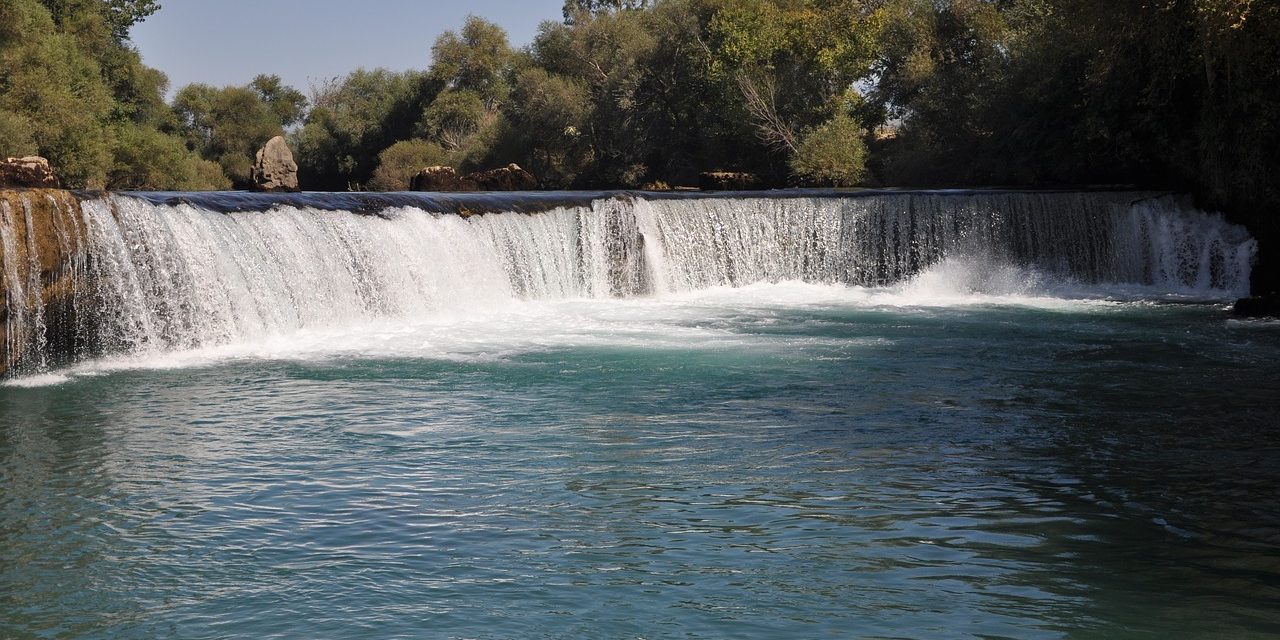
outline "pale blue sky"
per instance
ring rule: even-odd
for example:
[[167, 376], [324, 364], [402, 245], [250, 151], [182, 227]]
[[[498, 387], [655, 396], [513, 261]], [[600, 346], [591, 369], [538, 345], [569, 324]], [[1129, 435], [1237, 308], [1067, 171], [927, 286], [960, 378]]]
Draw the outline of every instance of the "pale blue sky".
[[423, 69], [430, 64], [430, 45], [443, 30], [459, 29], [468, 13], [477, 15], [505, 27], [514, 47], [530, 43], [540, 21], [561, 19], [562, 0], [364, 0], [357, 2], [334, 0], [161, 0], [162, 9], [132, 30], [133, 42], [140, 50], [147, 65], [164, 71], [170, 78], [170, 92], [191, 82], [205, 82], [216, 86], [246, 84], [258, 73], [274, 73], [306, 94], [311, 82], [344, 75], [356, 68]]

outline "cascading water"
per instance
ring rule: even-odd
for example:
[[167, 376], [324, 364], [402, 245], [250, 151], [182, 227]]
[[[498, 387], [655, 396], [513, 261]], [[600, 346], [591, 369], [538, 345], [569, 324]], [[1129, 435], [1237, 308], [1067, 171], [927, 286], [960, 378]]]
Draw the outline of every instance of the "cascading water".
[[[61, 339], [77, 357], [171, 351], [256, 339], [303, 329], [445, 313], [479, 313], [486, 307], [523, 299], [626, 297], [786, 280], [866, 286], [894, 286], [943, 261], [963, 261], [969, 268], [1004, 273], [1011, 267], [1085, 285], [1135, 284], [1152, 294], [1184, 294], [1205, 299], [1226, 299], [1246, 294], [1255, 245], [1244, 229], [1192, 208], [1180, 199], [1129, 193], [963, 193], [929, 192], [840, 196], [833, 194], [739, 197], [651, 197], [623, 194], [563, 203], [536, 214], [510, 212], [468, 216], [434, 212], [412, 201], [389, 201], [373, 215], [265, 199], [257, 204], [266, 211], [217, 212], [196, 197], [160, 204], [141, 197], [116, 194], [82, 202], [82, 220], [70, 226], [80, 247], [73, 278], [77, 328]], [[21, 373], [40, 369], [45, 361], [27, 357], [47, 341], [41, 296], [25, 294], [39, 282], [19, 277], [18, 259], [37, 260], [33, 243], [20, 258], [14, 218], [32, 214], [5, 207], [0, 225], [9, 330], [7, 356]]]

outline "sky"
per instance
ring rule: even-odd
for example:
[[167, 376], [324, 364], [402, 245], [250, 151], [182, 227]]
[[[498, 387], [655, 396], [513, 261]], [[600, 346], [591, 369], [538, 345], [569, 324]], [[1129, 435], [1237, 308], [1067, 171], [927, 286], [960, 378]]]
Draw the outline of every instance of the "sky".
[[436, 37], [446, 29], [458, 30], [469, 13], [504, 26], [514, 47], [529, 44], [542, 20], [561, 20], [563, 0], [363, 0], [359, 2], [336, 0], [161, 0], [161, 9], [131, 30], [133, 43], [141, 52], [145, 63], [168, 74], [171, 94], [188, 83], [201, 82], [219, 86], [248, 84], [259, 73], [273, 73], [304, 93], [326, 79], [344, 76], [355, 68], [424, 69], [430, 64], [430, 48]]

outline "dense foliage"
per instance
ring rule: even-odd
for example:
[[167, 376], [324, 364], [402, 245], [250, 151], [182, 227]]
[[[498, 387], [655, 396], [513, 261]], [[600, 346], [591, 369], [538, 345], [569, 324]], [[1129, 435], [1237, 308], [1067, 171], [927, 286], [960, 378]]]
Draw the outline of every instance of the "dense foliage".
[[41, 154], [49, 159], [69, 187], [193, 189], [229, 187], [221, 172], [184, 146], [181, 140], [165, 133], [175, 125], [173, 111], [163, 102], [167, 81], [161, 72], [145, 67], [127, 40], [128, 28], [158, 8], [153, 0], [0, 0], [0, 155]]
[[1265, 236], [1276, 232], [1271, 212], [1280, 203], [1280, 3], [1257, 0], [1163, 0], [1157, 3], [1102, 0], [568, 0], [562, 22], [545, 22], [527, 48], [513, 49], [502, 28], [477, 17], [436, 39], [428, 66], [420, 71], [359, 70], [311, 89], [310, 99], [266, 74], [241, 87], [186, 86], [166, 104], [164, 75], [143, 65], [128, 40], [129, 27], [158, 9], [156, 0], [0, 0], [0, 154], [45, 154], [70, 186], [125, 188], [219, 188], [246, 183], [253, 152], [269, 137], [286, 132], [299, 162], [304, 187], [315, 189], [403, 189], [420, 166], [447, 163], [467, 172], [517, 161], [550, 188], [694, 184], [702, 170], [747, 170], [771, 185], [1129, 183], [1194, 191], [1210, 205], [1241, 213]]

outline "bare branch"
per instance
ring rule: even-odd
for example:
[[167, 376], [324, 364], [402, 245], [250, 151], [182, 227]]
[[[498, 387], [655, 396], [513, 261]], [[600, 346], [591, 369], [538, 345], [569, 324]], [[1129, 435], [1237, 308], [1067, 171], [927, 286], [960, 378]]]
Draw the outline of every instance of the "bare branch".
[[748, 112], [756, 122], [757, 134], [767, 145], [780, 149], [787, 149], [794, 153], [797, 149], [795, 128], [782, 117], [777, 108], [777, 85], [771, 73], [761, 73], [759, 79], [753, 78], [751, 74], [745, 71], [739, 71], [736, 75], [736, 81], [743, 95]]

